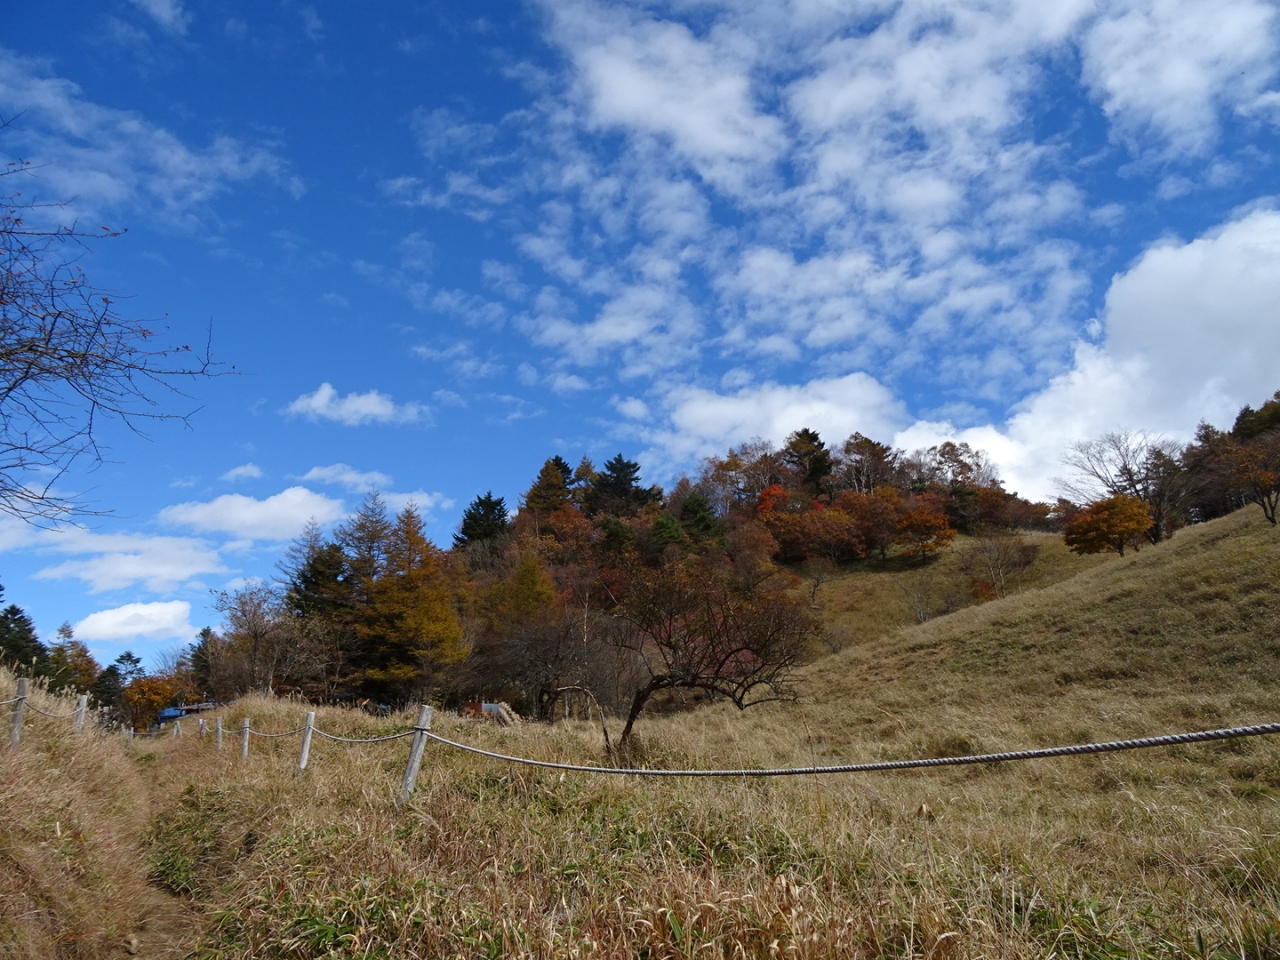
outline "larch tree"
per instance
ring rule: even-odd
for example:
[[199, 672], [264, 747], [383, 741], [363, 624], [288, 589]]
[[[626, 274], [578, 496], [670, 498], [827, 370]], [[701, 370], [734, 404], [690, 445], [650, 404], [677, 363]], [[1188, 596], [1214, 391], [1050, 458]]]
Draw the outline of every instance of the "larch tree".
[[460, 662], [467, 652], [462, 628], [457, 612], [453, 587], [446, 573], [445, 554], [426, 537], [423, 519], [411, 505], [397, 516], [389, 535], [384, 570], [374, 589], [373, 615], [370, 621], [368, 661], [363, 674], [366, 688], [374, 694], [399, 698], [423, 697], [437, 681], [436, 672], [441, 666]]

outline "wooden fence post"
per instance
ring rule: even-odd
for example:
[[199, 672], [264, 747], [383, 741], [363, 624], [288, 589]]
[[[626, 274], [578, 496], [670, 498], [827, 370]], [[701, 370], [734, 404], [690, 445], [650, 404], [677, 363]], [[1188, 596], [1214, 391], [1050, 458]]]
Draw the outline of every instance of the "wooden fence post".
[[246, 716], [242, 721], [240, 730], [241, 734], [241, 759], [247, 759], [249, 755], [250, 727], [250, 719]]
[[74, 734], [78, 735], [83, 732], [84, 725], [87, 712], [88, 698], [88, 694], [83, 694], [78, 697], [73, 728]]
[[315, 711], [310, 711], [306, 715], [303, 732], [297, 774], [301, 775], [305, 772], [308, 762], [315, 720]]
[[407, 803], [415, 789], [418, 776], [432, 716], [432, 707], [422, 704], [413, 738], [408, 762], [403, 778], [397, 806], [402, 806]]
[[223, 719], [220, 715], [215, 718], [215, 740], [216, 750], [220, 752], [223, 748]]
[[28, 695], [28, 679], [20, 677], [17, 681], [17, 697], [13, 705], [9, 745], [11, 750], [17, 750], [20, 744], [25, 708], [25, 702]]

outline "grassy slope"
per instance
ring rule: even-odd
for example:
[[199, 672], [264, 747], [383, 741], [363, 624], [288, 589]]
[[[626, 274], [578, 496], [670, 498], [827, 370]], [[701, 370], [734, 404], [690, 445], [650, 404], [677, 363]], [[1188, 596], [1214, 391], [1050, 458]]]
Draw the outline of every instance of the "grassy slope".
[[[164, 951], [161, 942], [171, 939], [159, 929], [172, 922], [163, 902], [148, 885], [144, 842], [149, 814], [146, 784], [118, 738], [91, 733], [73, 737], [71, 720], [44, 718], [28, 710], [20, 751], [8, 752], [10, 706], [3, 708], [5, 742], [0, 748], [0, 958], [48, 958], [96, 960], [124, 954], [130, 945], [145, 958], [181, 954]], [[75, 707], [74, 698], [53, 697], [36, 687], [29, 702], [48, 713], [67, 713]], [[12, 674], [0, 667], [0, 701], [15, 696]]]
[[[405, 752], [403, 742], [356, 748], [319, 744], [307, 778], [292, 777], [293, 740], [258, 741], [248, 765], [190, 738], [155, 745], [159, 784], [180, 797], [154, 823], [153, 870], [170, 887], [222, 910], [207, 940], [212, 954], [227, 957], [645, 956], [951, 957], [1280, 956], [1280, 744], [1273, 738], [1094, 757], [878, 776], [743, 782], [607, 779], [514, 768], [432, 747], [418, 797], [401, 813], [390, 805]], [[907, 629], [867, 628], [845, 651], [809, 668], [806, 702], [737, 713], [719, 706], [644, 722], [645, 744], [651, 764], [772, 765], [994, 749], [1276, 719], [1280, 647], [1280, 603], [1273, 588], [1280, 535], [1249, 512], [1182, 533], [1170, 544], [1097, 564], [1069, 581]], [[436, 729], [487, 747], [555, 759], [598, 760], [598, 733], [583, 723], [507, 730], [442, 718]], [[296, 727], [302, 705], [248, 700], [227, 718], [231, 727], [246, 710], [263, 730]], [[320, 725], [339, 732], [372, 734], [408, 724], [322, 710]]]

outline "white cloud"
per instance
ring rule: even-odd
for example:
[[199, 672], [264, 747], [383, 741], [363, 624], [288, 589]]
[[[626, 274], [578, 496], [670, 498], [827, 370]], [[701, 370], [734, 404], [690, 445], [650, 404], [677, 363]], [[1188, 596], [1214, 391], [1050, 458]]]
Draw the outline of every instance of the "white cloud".
[[1247, 111], [1256, 106], [1276, 72], [1276, 8], [1263, 0], [1222, 0], [1208, 5], [1197, 0], [1123, 0], [1111, 4], [1086, 32], [1082, 42], [1084, 79], [1101, 102], [1118, 135], [1140, 148], [1144, 134], [1152, 133], [1172, 150], [1194, 154], [1204, 151], [1217, 137], [1219, 108]]
[[1280, 297], [1280, 212], [1265, 209], [1252, 211], [1194, 240], [1159, 244], [1146, 251], [1127, 272], [1115, 276], [1107, 293], [1103, 344], [1078, 344], [1073, 367], [1026, 400], [1005, 424], [958, 431], [946, 423], [918, 423], [895, 437], [896, 443], [915, 448], [955, 437], [988, 450], [1011, 486], [1026, 496], [1045, 498], [1055, 495], [1053, 477], [1062, 473], [1060, 456], [1070, 442], [1125, 428], [1143, 429], [1186, 441], [1200, 418], [1227, 428], [1242, 405], [1262, 403], [1280, 385], [1275, 358], [1280, 355], [1280, 322], [1274, 321]]
[[161, 27], [175, 34], [185, 34], [191, 16], [184, 10], [181, 0], [132, 0], [133, 4], [154, 19]]
[[322, 483], [341, 486], [355, 493], [366, 493], [376, 490], [384, 490], [392, 483], [392, 478], [386, 474], [376, 471], [361, 472], [343, 462], [324, 467], [314, 467], [298, 479], [305, 481]]
[[240, 538], [278, 541], [290, 539], [300, 532], [308, 520], [313, 519], [322, 524], [340, 519], [345, 513], [342, 501], [333, 499], [298, 485], [262, 500], [239, 494], [224, 495], [208, 502], [190, 502], [170, 506], [160, 510], [159, 518], [163, 523], [188, 527], [201, 532], [221, 533]]
[[889, 436], [907, 420], [903, 405], [882, 385], [866, 374], [854, 373], [842, 377], [816, 380], [796, 385], [767, 383], [724, 394], [696, 387], [677, 387], [664, 398], [670, 428], [645, 434], [657, 447], [650, 454], [665, 460], [686, 461], [694, 457], [723, 452], [728, 447], [757, 437], [779, 442], [796, 429], [811, 428], [837, 443], [857, 430], [872, 436]]
[[428, 408], [416, 402], [396, 404], [391, 397], [375, 389], [362, 393], [351, 393], [340, 397], [332, 385], [325, 381], [314, 393], [300, 395], [283, 411], [288, 414], [304, 416], [313, 421], [324, 419], [352, 426], [368, 423], [392, 423], [399, 424], [416, 422], [429, 418]]
[[249, 463], [233, 468], [222, 475], [221, 480], [232, 482], [247, 479], [254, 479], [261, 478], [263, 474], [262, 470], [256, 465], [252, 463]]
[[6, 132], [7, 149], [32, 161], [39, 169], [39, 180], [24, 188], [29, 194], [38, 185], [41, 200], [74, 200], [55, 211], [58, 218], [87, 218], [96, 223], [109, 214], [123, 209], [151, 211], [170, 225], [191, 226], [209, 202], [235, 184], [260, 177], [270, 178], [298, 196], [303, 186], [271, 145], [252, 145], [222, 134], [201, 149], [188, 146], [173, 134], [131, 112], [113, 109], [85, 100], [78, 85], [51, 74], [47, 62], [20, 56], [0, 47], [0, 112], [7, 116], [21, 115], [22, 122]]
[[75, 636], [85, 641], [170, 640], [192, 641], [198, 632], [190, 622], [191, 606], [186, 600], [148, 603], [132, 603], [91, 614], [73, 625]]
[[713, 181], [736, 185], [779, 153], [786, 141], [780, 120], [757, 109], [751, 87], [749, 43], [716, 42], [699, 39], [683, 24], [640, 17], [628, 17], [620, 11], [610, 11], [601, 4], [568, 2], [555, 5], [555, 30], [576, 61], [579, 82], [594, 124], [617, 127], [661, 137]]
[[421, 514], [425, 515], [436, 509], [449, 509], [454, 505], [454, 501], [437, 492], [429, 492], [419, 489], [414, 491], [401, 493], [392, 491], [386, 491], [381, 494], [383, 500], [391, 511], [398, 512], [413, 504]]
[[203, 574], [226, 572], [217, 550], [205, 541], [190, 538], [125, 534], [98, 534], [79, 527], [66, 527], [33, 533], [28, 542], [30, 547], [43, 551], [82, 557], [41, 569], [33, 575], [36, 579], [51, 580], [74, 578], [86, 582], [94, 593], [140, 585], [155, 593], [167, 592]]

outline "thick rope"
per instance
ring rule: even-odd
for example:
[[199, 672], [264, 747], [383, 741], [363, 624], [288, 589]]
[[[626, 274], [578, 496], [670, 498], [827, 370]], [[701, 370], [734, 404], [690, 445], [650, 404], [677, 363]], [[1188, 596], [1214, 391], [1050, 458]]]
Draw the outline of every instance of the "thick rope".
[[1012, 761], [1121, 751], [1280, 733], [1280, 722], [1257, 725], [1126, 740], [967, 756], [872, 762], [830, 766], [816, 766], [797, 768], [706, 770], [685, 769], [677, 770], [599, 767], [541, 761], [502, 754], [454, 742], [431, 732], [426, 732], [427, 737], [460, 750], [516, 764], [577, 772], [663, 777], [774, 777], [884, 771]]
[[249, 729], [250, 735], [262, 738], [279, 738], [293, 736], [303, 732], [305, 730], [304, 726], [291, 731], [280, 733], [265, 733]]
[[27, 708], [45, 717], [55, 719], [63, 719], [73, 717], [79, 712], [78, 708], [68, 713], [61, 714], [47, 713], [28, 701]]
[[9, 705], [28, 698], [24, 697], [16, 697], [9, 700], [0, 701], [0, 706]]
[[411, 730], [386, 736], [366, 739], [346, 738], [330, 734], [323, 731], [318, 728], [313, 728], [313, 733], [323, 738], [339, 742], [359, 744], [389, 741], [411, 736], [417, 731]]

